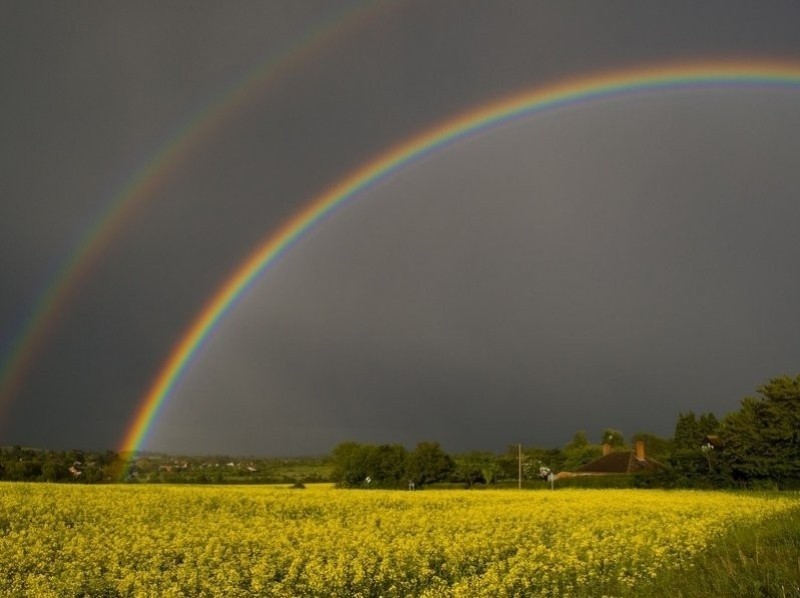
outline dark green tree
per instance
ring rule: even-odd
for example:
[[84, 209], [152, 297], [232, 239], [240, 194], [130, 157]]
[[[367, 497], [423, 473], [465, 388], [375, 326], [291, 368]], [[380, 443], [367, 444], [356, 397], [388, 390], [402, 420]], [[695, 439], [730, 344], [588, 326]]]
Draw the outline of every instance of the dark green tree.
[[[508, 446], [506, 451], [497, 457], [498, 469], [498, 480], [514, 480], [518, 478], [519, 468], [519, 446], [515, 444]], [[526, 479], [530, 478], [531, 463], [529, 454], [525, 448], [523, 455], [523, 478]]]
[[621, 431], [614, 429], [608, 428], [603, 431], [602, 436], [601, 444], [607, 444], [613, 448], [611, 449], [619, 449], [623, 448], [625, 444], [623, 435]]
[[702, 434], [700, 431], [696, 415], [691, 411], [685, 413], [679, 412], [675, 427], [673, 439], [674, 450], [696, 449], [700, 446], [702, 439]]
[[697, 422], [697, 427], [700, 435], [702, 436], [701, 441], [707, 436], [712, 435], [716, 435], [719, 433], [720, 423], [714, 414], [710, 412], [701, 415]]
[[43, 481], [52, 482], [62, 481], [70, 477], [69, 471], [65, 465], [54, 458], [48, 458], [43, 462], [41, 469], [41, 477]]
[[14, 481], [33, 481], [41, 479], [42, 471], [42, 464], [40, 460], [26, 459], [21, 460], [6, 462], [6, 469], [5, 474], [7, 479]]
[[331, 476], [333, 481], [340, 487], [356, 487], [361, 486], [369, 475], [370, 464], [369, 459], [370, 447], [354, 442], [344, 442], [334, 448], [332, 454], [333, 470]]
[[602, 455], [602, 451], [599, 446], [590, 444], [585, 431], [581, 430], [576, 433], [571, 441], [565, 447], [563, 452], [564, 454], [563, 471], [573, 471], [595, 459]]
[[398, 488], [403, 486], [407, 483], [406, 476], [408, 453], [402, 445], [363, 445], [353, 442], [345, 442], [334, 448], [332, 455], [333, 466], [332, 479], [339, 487], [351, 487]]
[[758, 387], [759, 397], [747, 397], [742, 400], [741, 409], [724, 417], [721, 429], [721, 436], [723, 452], [723, 461], [735, 480], [771, 480], [783, 486], [790, 480], [800, 480], [800, 374], [796, 377], [783, 376], [771, 379], [768, 383]]
[[680, 485], [705, 487], [712, 486], [725, 485], [726, 482], [717, 462], [718, 455], [709, 453], [705, 442], [706, 436], [715, 435], [719, 432], [719, 422], [713, 413], [705, 413], [698, 418], [694, 412], [679, 413], [675, 427], [672, 451], [668, 461], [679, 481]]
[[407, 482], [406, 475], [408, 451], [401, 445], [395, 444], [393, 445], [380, 445], [376, 447], [372, 447], [368, 457], [368, 475], [371, 480], [370, 486], [385, 488], [397, 488], [405, 486]]
[[442, 449], [438, 442], [421, 442], [408, 454], [407, 465], [407, 477], [417, 485], [424, 485], [442, 481], [446, 479], [453, 473], [455, 466], [453, 459]]
[[488, 484], [494, 482], [497, 474], [500, 470], [500, 466], [497, 457], [493, 453], [484, 451], [469, 451], [469, 452], [455, 456], [455, 469], [454, 476], [460, 481], [464, 482], [468, 487], [472, 487], [477, 483], [482, 482]]

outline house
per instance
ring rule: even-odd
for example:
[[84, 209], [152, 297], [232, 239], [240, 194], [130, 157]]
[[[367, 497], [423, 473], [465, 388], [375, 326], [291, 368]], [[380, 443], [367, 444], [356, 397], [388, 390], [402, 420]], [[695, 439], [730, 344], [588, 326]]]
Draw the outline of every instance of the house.
[[653, 472], [665, 467], [660, 463], [646, 457], [644, 441], [638, 440], [635, 445], [635, 449], [630, 451], [613, 451], [611, 445], [603, 444], [603, 455], [597, 459], [580, 467], [575, 471], [573, 475], [598, 475], [621, 474], [632, 474]]

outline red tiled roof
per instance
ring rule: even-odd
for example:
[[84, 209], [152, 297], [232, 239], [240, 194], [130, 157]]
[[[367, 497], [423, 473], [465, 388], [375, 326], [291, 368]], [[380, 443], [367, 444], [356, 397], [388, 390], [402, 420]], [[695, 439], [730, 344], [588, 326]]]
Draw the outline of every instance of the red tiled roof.
[[614, 473], [618, 474], [631, 473], [637, 473], [657, 470], [663, 467], [660, 463], [646, 458], [642, 459], [637, 459], [635, 451], [612, 452], [578, 468], [574, 473]]

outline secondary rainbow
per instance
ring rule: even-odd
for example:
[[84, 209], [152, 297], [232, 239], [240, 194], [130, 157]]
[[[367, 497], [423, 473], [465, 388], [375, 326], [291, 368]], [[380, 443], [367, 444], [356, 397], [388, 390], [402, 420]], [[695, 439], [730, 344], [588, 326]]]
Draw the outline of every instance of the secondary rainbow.
[[280, 228], [270, 234], [241, 264], [211, 298], [173, 348], [139, 405], [120, 446], [121, 453], [135, 451], [141, 447], [161, 407], [200, 347], [234, 304], [253, 284], [256, 279], [308, 230], [345, 202], [358, 196], [393, 173], [449, 145], [482, 132], [542, 112], [590, 102], [670, 91], [722, 88], [773, 88], [800, 91], [800, 63], [738, 60], [734, 62], [717, 61], [684, 63], [593, 74], [526, 90], [467, 111], [428, 130], [390, 149], [349, 174], [311, 201]]
[[12, 338], [0, 369], [0, 418], [30, 369], [40, 348], [66, 308], [72, 295], [76, 293], [96, 262], [134, 214], [190, 155], [192, 150], [203, 146], [203, 142], [254, 98], [259, 97], [282, 77], [331, 43], [369, 22], [369, 18], [387, 9], [388, 3], [358, 1], [323, 16], [317, 24], [278, 53], [262, 60], [194, 112], [162, 142], [157, 150], [108, 200], [104, 209], [80, 238], [43, 289], [20, 325], [17, 334]]

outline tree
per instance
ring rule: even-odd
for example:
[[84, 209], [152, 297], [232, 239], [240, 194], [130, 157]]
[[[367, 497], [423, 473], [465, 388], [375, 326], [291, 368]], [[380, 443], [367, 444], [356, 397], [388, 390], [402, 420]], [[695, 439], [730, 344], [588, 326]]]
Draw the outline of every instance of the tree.
[[560, 448], [548, 449], [540, 450], [535, 463], [538, 467], [545, 466], [552, 471], [556, 472], [564, 470], [565, 454]]
[[102, 467], [102, 474], [105, 481], [120, 481], [126, 472], [128, 467], [128, 460], [110, 451], [106, 451], [105, 459], [105, 463]]
[[702, 440], [702, 436], [700, 432], [696, 416], [691, 410], [685, 414], [681, 412], [678, 414], [678, 418], [675, 425], [675, 430], [673, 440], [675, 450], [691, 450], [699, 447]]
[[500, 469], [497, 458], [493, 453], [482, 451], [471, 451], [455, 457], [455, 476], [460, 480], [466, 483], [469, 487], [473, 487], [475, 483], [482, 481], [487, 484], [494, 482], [496, 476]]
[[341, 487], [362, 487], [366, 484], [371, 487], [383, 487], [394, 488], [403, 486], [405, 482], [407, 465], [407, 451], [402, 445], [363, 445], [353, 442], [345, 442], [334, 448], [332, 458], [334, 467], [332, 475], [332, 479]]
[[406, 482], [407, 459], [408, 451], [401, 445], [396, 444], [392, 445], [381, 445], [372, 448], [368, 457], [368, 475], [372, 480], [371, 484], [375, 487], [394, 488], [402, 487]]
[[573, 449], [584, 448], [590, 445], [587, 434], [586, 434], [585, 430], [580, 430], [575, 433], [571, 442], [566, 445], [566, 449]]
[[710, 412], [702, 414], [698, 420], [697, 425], [700, 435], [704, 438], [710, 435], [716, 435], [719, 431], [720, 424], [714, 414]]
[[345, 487], [356, 487], [361, 485], [368, 475], [368, 451], [366, 447], [355, 442], [345, 442], [338, 445], [334, 448], [332, 453], [333, 469], [331, 476], [333, 480], [338, 486]]
[[40, 479], [42, 472], [42, 463], [37, 460], [28, 460], [24, 459], [6, 463], [5, 471], [6, 479], [17, 481], [31, 481]]
[[602, 438], [602, 444], [606, 444], [610, 446], [614, 449], [623, 448], [625, 444], [624, 441], [624, 437], [621, 431], [609, 428], [608, 428], [603, 431]]
[[46, 459], [42, 465], [41, 470], [41, 477], [43, 481], [52, 482], [60, 481], [69, 478], [69, 472], [63, 464], [54, 459]]
[[[520, 460], [519, 457], [519, 445], [515, 444], [508, 446], [506, 451], [497, 457], [498, 471], [498, 479], [507, 480], [516, 480], [519, 475]], [[523, 449], [522, 462], [522, 475], [524, 480], [530, 478], [531, 462], [530, 456], [527, 449]]]
[[718, 485], [727, 483], [720, 477], [721, 473], [717, 464], [717, 456], [713, 455], [703, 448], [705, 436], [716, 435], [719, 431], [719, 422], [713, 413], [705, 413], [698, 418], [693, 411], [685, 413], [679, 413], [675, 426], [672, 451], [670, 455], [669, 462], [676, 474], [683, 479], [682, 484], [699, 486]]
[[453, 459], [443, 451], [438, 442], [420, 442], [408, 456], [407, 463], [407, 477], [417, 485], [423, 485], [443, 481], [453, 472], [455, 465]]
[[771, 379], [768, 383], [757, 388], [760, 397], [745, 397], [739, 411], [730, 414], [723, 420], [721, 432], [724, 462], [736, 480], [769, 479], [783, 485], [789, 479], [800, 480], [800, 374], [795, 378], [784, 376]]
[[566, 445], [563, 452], [564, 454], [563, 469], [566, 471], [573, 471], [599, 457], [602, 453], [601, 449], [597, 446], [589, 443], [588, 438], [585, 431], [581, 430], [576, 433], [571, 442]]

